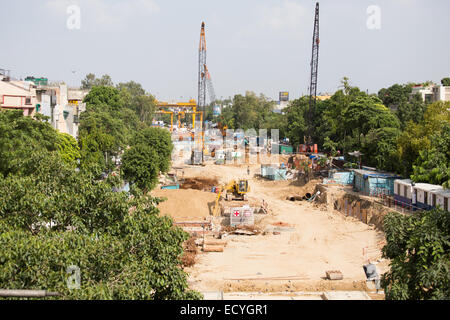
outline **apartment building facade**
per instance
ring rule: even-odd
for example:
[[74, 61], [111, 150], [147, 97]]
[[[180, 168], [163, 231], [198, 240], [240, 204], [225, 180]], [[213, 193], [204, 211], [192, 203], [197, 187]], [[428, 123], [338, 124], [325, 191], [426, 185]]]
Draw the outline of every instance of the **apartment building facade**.
[[[37, 112], [47, 116], [53, 128], [63, 133], [67, 133], [77, 139], [78, 133], [79, 119], [80, 115], [86, 108], [83, 100], [88, 92], [77, 88], [70, 88], [64, 83], [48, 83], [40, 78], [27, 77], [28, 81], [24, 81], [12, 80], [8, 75], [0, 73], [0, 108], [22, 110], [25, 116], [34, 116]], [[34, 83], [34, 79], [39, 80]]]
[[423, 101], [430, 103], [441, 101], [450, 101], [450, 86], [438, 85], [432, 84], [434, 85], [424, 86], [416, 86], [412, 88], [411, 97], [418, 93], [421, 95]]

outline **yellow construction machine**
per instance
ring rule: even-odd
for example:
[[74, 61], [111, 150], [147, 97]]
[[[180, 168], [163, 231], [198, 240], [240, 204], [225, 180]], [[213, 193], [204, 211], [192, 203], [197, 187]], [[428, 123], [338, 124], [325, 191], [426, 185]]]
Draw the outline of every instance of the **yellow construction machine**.
[[218, 195], [215, 202], [215, 206], [213, 211], [213, 215], [217, 217], [219, 209], [220, 208], [219, 203], [221, 196], [225, 193], [224, 197], [226, 201], [239, 200], [247, 201], [248, 199], [247, 194], [250, 190], [248, 180], [244, 179], [240, 180], [235, 180], [231, 181], [227, 184], [220, 187], [219, 190]]

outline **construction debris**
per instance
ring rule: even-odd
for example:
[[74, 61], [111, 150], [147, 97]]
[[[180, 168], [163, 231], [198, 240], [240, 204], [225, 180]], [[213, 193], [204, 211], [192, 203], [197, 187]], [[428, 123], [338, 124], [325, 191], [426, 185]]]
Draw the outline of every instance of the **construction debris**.
[[180, 188], [183, 189], [191, 189], [205, 191], [211, 191], [218, 183], [217, 179], [211, 178], [186, 178], [181, 181], [181, 184]]
[[343, 275], [341, 271], [335, 270], [333, 271], [326, 271], [326, 275], [327, 279], [332, 280], [341, 280], [343, 279]]
[[232, 232], [233, 234], [242, 235], [256, 235], [256, 232], [242, 229], [237, 229]]

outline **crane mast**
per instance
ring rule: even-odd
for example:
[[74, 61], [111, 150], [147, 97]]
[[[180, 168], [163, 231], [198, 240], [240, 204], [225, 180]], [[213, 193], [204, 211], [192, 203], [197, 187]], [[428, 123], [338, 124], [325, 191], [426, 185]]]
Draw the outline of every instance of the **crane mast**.
[[206, 101], [206, 69], [205, 71], [206, 63], [206, 49], [205, 28], [205, 24], [203, 21], [201, 25], [201, 30], [199, 48], [199, 60], [198, 83], [198, 105], [201, 112], [205, 113]]
[[309, 91], [309, 99], [308, 122], [308, 140], [307, 144], [310, 145], [312, 144], [313, 120], [313, 115], [315, 111], [316, 105], [317, 90], [318, 70], [318, 65], [319, 45], [320, 41], [319, 36], [319, 2], [316, 3], [315, 14], [314, 26], [313, 35], [312, 49], [311, 68], [311, 73]]

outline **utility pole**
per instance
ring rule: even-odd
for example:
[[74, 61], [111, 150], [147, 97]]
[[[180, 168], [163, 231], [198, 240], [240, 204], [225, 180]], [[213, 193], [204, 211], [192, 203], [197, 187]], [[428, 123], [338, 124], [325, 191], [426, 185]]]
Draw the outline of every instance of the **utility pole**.
[[308, 123], [308, 140], [307, 144], [310, 145], [312, 144], [313, 118], [313, 114], [316, 108], [317, 90], [318, 68], [318, 63], [319, 45], [320, 41], [319, 36], [319, 4], [317, 1], [315, 11], [315, 17], [313, 35], [312, 49], [311, 68], [311, 73], [309, 91], [309, 100]]

